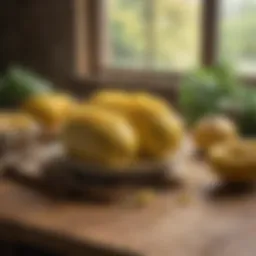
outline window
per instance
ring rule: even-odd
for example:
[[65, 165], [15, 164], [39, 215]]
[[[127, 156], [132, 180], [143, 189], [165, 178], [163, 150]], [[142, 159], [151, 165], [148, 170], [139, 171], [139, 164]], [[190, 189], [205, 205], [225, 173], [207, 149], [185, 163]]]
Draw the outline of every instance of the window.
[[[87, 64], [91, 70], [97, 70], [97, 72], [89, 72], [93, 78], [106, 79], [112, 79], [136, 81], [141, 78], [145, 81], [160, 80], [169, 83], [170, 78], [178, 79], [184, 72], [201, 66], [210, 65], [219, 60], [230, 61], [243, 75], [252, 74], [256, 78], [256, 0], [89, 0], [75, 0], [87, 5], [86, 22], [81, 22], [87, 25], [87, 51]], [[78, 7], [81, 15], [83, 8]]]
[[221, 58], [226, 59], [235, 63], [238, 69], [245, 73], [252, 73], [256, 71], [256, 0], [221, 0], [220, 11], [221, 16], [220, 21], [220, 49], [219, 53]]
[[108, 34], [107, 49], [108, 53], [104, 64], [108, 67], [119, 68], [123, 68], [176, 71], [193, 68], [199, 64], [200, 34], [201, 0], [108, 0], [107, 9], [107, 28]]

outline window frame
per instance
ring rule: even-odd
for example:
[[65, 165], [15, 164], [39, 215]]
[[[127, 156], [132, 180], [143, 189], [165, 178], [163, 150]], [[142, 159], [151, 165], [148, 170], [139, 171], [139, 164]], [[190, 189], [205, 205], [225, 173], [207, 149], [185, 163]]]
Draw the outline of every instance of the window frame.
[[[105, 25], [107, 21], [106, 9], [107, 7], [107, 0], [76, 0], [75, 3], [83, 1], [87, 3], [83, 7], [79, 6], [85, 11], [86, 18], [83, 17], [83, 23], [86, 28], [86, 47], [78, 54], [81, 60], [81, 54], [86, 60], [86, 71], [79, 77], [95, 81], [99, 81], [99, 83], [143, 83], [161, 86], [170, 86], [170, 80], [173, 85], [178, 84], [183, 75], [183, 72], [165, 71], [157, 71], [148, 69], [142, 70], [105, 67], [103, 63], [106, 57], [107, 49], [106, 38], [108, 33]], [[218, 23], [220, 3], [221, 0], [202, 0], [201, 34], [200, 43], [201, 47], [200, 56], [200, 66], [205, 67], [213, 65], [217, 61], [218, 53], [218, 29], [219, 23]], [[256, 83], [256, 77], [252, 76], [252, 77], [245, 76], [241, 78], [251, 84]]]

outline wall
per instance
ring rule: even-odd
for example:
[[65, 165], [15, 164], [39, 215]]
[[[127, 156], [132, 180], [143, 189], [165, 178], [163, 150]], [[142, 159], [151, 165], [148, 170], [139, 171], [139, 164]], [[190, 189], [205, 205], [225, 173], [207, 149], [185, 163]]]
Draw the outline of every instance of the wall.
[[0, 6], [0, 62], [0, 72], [2, 72], [8, 65], [11, 62], [20, 58], [19, 53], [20, 55], [20, 39], [21, 39], [18, 27], [19, 22], [19, 18], [17, 10], [17, 0], [9, 0], [7, 1], [1, 1]]
[[0, 35], [0, 49], [1, 53], [0, 68], [2, 70], [12, 63], [20, 63], [34, 69], [59, 84], [64, 83], [73, 71], [74, 64], [73, 55], [73, 0], [7, 0], [0, 4], [0, 22], [1, 26]]

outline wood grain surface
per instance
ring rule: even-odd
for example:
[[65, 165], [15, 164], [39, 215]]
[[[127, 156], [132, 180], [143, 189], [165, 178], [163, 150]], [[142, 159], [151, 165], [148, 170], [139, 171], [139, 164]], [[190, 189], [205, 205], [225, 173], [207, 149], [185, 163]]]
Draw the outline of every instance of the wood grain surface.
[[29, 242], [64, 252], [68, 255], [132, 255], [165, 256], [173, 255], [178, 256], [237, 256], [256, 256], [256, 223], [255, 219], [256, 211], [256, 199], [254, 189], [241, 191], [237, 194], [227, 192], [217, 197], [215, 192], [221, 188], [204, 163], [193, 160], [188, 153], [187, 157], [181, 156], [178, 167], [185, 186], [167, 191], [158, 192], [157, 197], [148, 204], [140, 208], [136, 205], [116, 204], [104, 205], [78, 201], [70, 201], [47, 196], [8, 180], [2, 180], [0, 187], [0, 237], [7, 239]]

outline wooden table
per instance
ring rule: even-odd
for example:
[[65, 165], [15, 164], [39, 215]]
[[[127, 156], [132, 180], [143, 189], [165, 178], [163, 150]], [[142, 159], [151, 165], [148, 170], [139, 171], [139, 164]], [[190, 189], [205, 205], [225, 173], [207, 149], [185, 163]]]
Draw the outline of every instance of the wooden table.
[[153, 202], [142, 208], [133, 206], [129, 207], [120, 205], [96, 205], [79, 202], [71, 202], [50, 198], [7, 180], [2, 180], [0, 186], [0, 238], [14, 241], [18, 240], [27, 243], [31, 243], [53, 249], [68, 255], [132, 255], [165, 256], [171, 255], [180, 256], [237, 256], [256, 256], [256, 198], [254, 192], [237, 197], [207, 197], [204, 188], [206, 184], [210, 185], [211, 181], [206, 178], [207, 171], [192, 162], [185, 166], [187, 177], [184, 187], [160, 194]]

